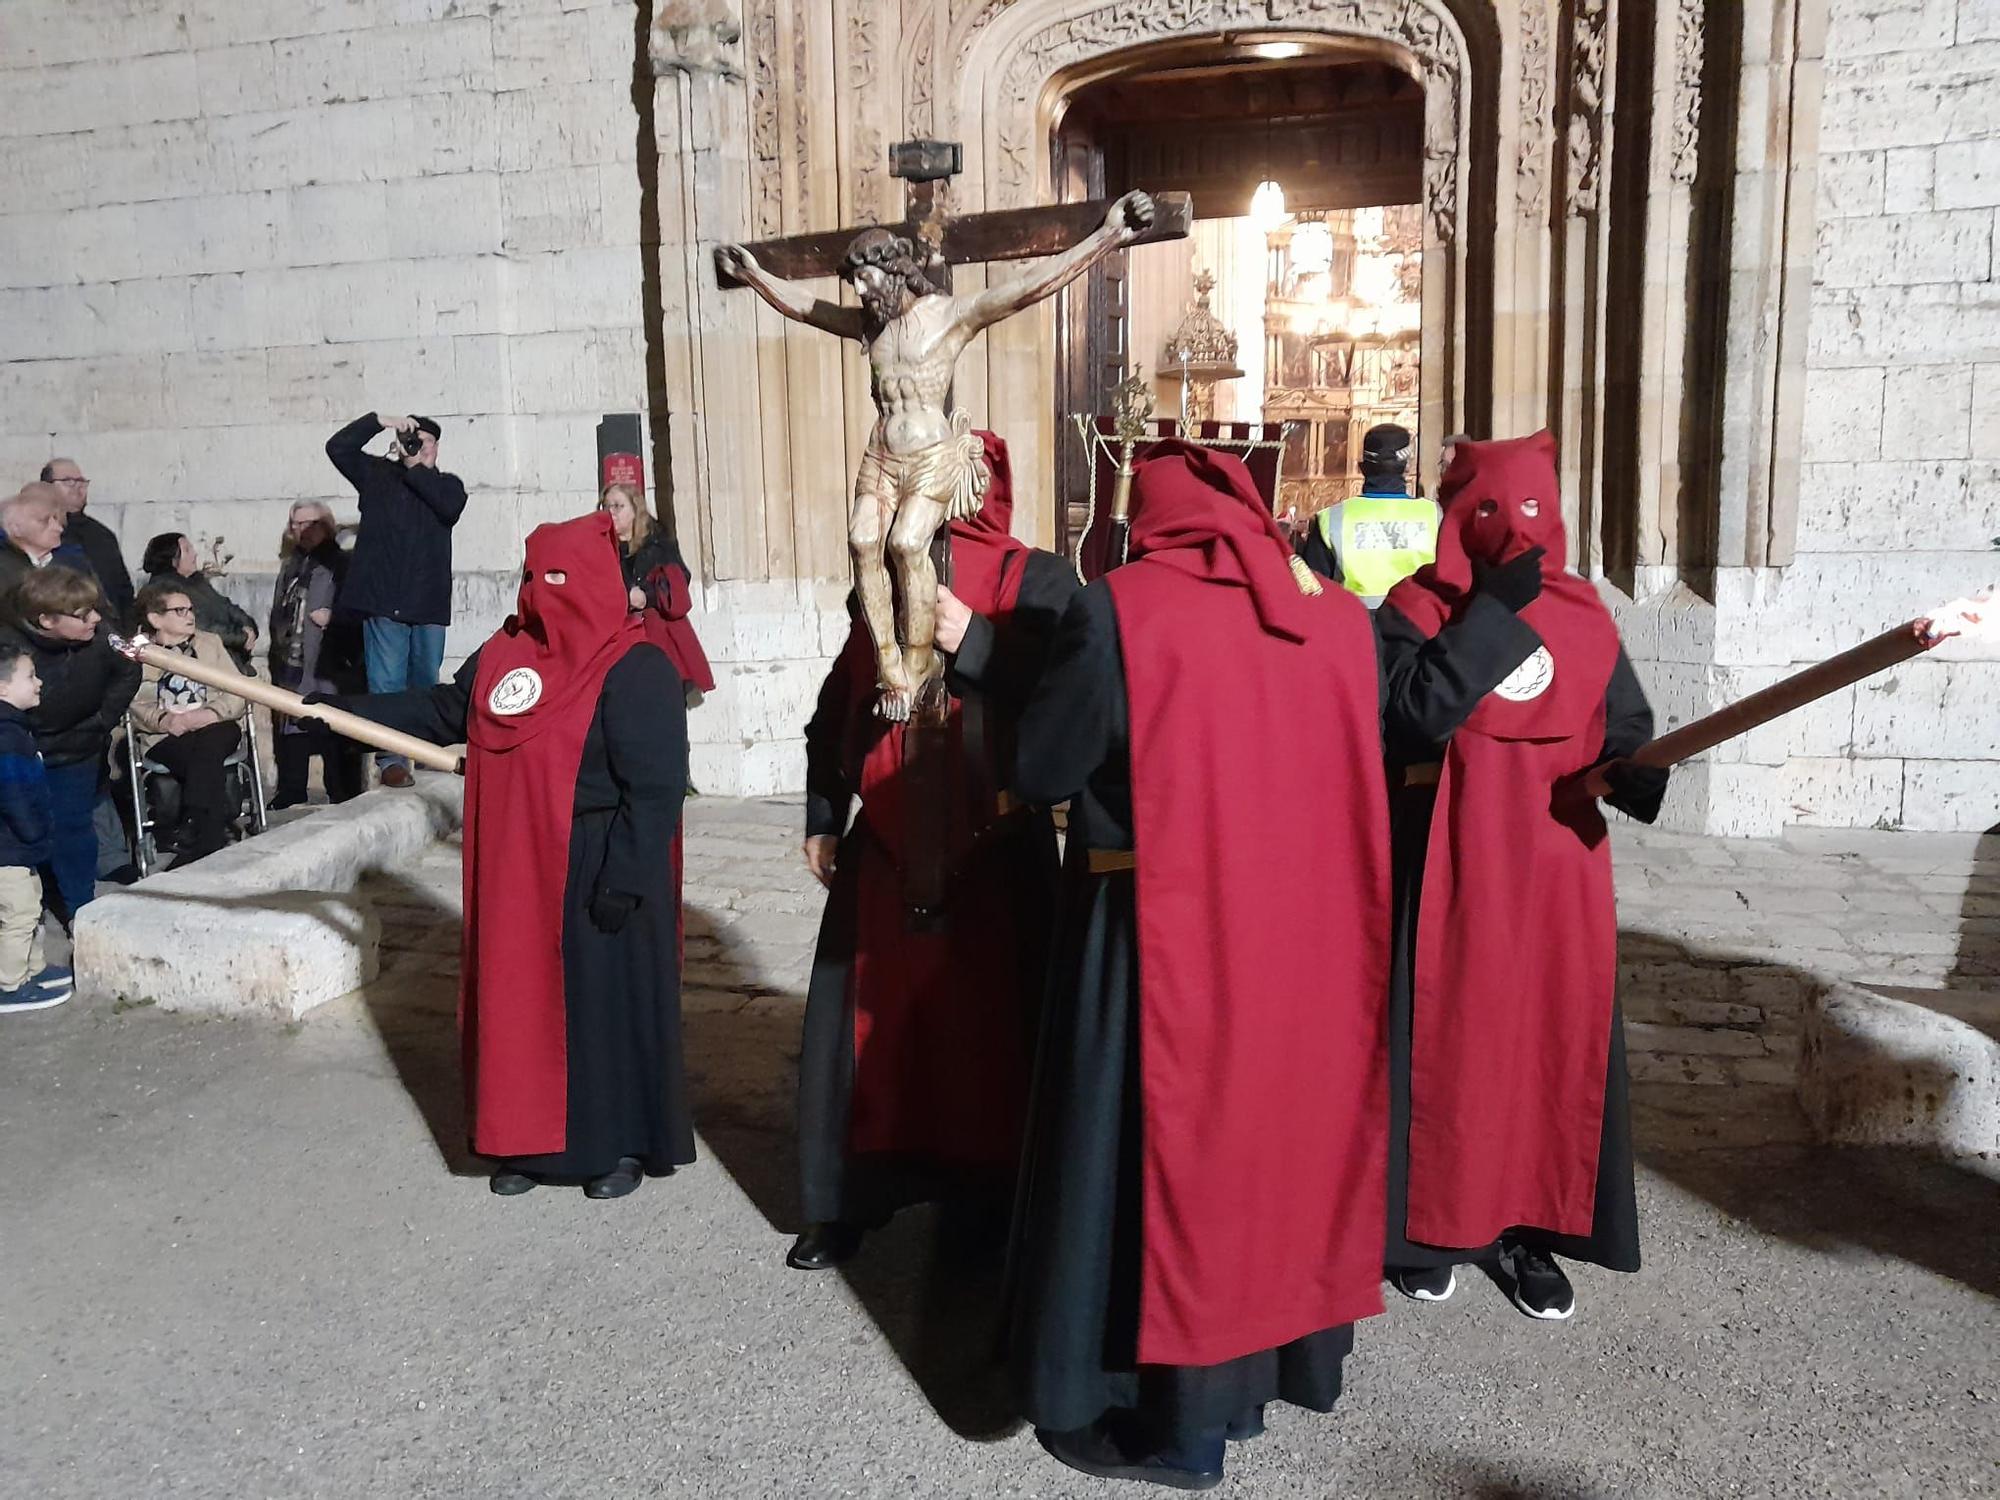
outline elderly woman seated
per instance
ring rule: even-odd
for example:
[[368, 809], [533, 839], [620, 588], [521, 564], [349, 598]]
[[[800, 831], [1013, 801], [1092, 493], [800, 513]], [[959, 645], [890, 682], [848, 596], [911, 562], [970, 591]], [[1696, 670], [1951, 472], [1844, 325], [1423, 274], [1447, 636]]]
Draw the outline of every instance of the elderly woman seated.
[[226, 648], [231, 661], [246, 674], [252, 673], [250, 654], [257, 638], [256, 621], [248, 612], [223, 595], [201, 567], [198, 552], [191, 538], [182, 533], [162, 533], [151, 538], [141, 558], [147, 586], [167, 586], [184, 592], [195, 611], [195, 625], [204, 632], [216, 635]]
[[[230, 808], [225, 763], [238, 746], [247, 706], [245, 700], [148, 663], [131, 709], [142, 755], [169, 771], [181, 785], [182, 812], [176, 838], [180, 865], [202, 858], [227, 844]], [[187, 590], [171, 584], [152, 584], [140, 591], [135, 608], [137, 627], [164, 650], [180, 653], [213, 669], [232, 672], [237, 670], [220, 637], [196, 627], [194, 607]]]

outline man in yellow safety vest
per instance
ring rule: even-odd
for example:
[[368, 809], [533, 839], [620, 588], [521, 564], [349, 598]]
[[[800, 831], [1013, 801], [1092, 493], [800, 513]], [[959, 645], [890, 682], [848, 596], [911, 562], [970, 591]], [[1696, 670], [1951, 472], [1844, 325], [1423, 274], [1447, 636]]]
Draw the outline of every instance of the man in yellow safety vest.
[[1364, 485], [1359, 495], [1321, 510], [1312, 520], [1299, 550], [1303, 559], [1316, 573], [1342, 584], [1373, 610], [1393, 586], [1433, 559], [1440, 512], [1434, 501], [1411, 495], [1406, 480], [1412, 445], [1411, 432], [1398, 424], [1381, 424], [1367, 430], [1360, 467]]

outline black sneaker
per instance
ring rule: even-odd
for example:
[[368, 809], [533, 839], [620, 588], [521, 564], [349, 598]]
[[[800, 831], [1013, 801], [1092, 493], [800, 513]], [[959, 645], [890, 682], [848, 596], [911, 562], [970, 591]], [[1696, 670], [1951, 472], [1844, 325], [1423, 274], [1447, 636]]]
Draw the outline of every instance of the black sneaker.
[[1509, 1298], [1522, 1313], [1539, 1320], [1560, 1321], [1569, 1319], [1575, 1311], [1575, 1297], [1572, 1285], [1553, 1257], [1545, 1252], [1521, 1246], [1503, 1248], [1502, 1263], [1510, 1276]]
[[1441, 1302], [1450, 1298], [1456, 1290], [1455, 1267], [1447, 1265], [1433, 1268], [1404, 1268], [1390, 1271], [1389, 1278], [1392, 1286], [1406, 1298], [1422, 1302]]

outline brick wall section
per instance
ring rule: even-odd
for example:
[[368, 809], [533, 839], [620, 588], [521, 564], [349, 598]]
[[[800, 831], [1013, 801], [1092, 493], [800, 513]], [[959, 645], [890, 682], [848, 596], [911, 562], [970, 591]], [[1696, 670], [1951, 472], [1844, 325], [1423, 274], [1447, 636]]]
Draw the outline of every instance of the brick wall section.
[[[2000, 8], [1990, 0], [1832, 0], [1827, 47], [1806, 428], [1797, 561], [1781, 578], [1725, 578], [1718, 604], [1717, 662], [1749, 688], [2000, 574], [2000, 263]], [[1986, 829], [2000, 821], [2000, 665], [1958, 645], [1852, 690], [1747, 743], [1738, 762], [1711, 773], [1735, 782], [1745, 831], [1767, 831], [1776, 822], [1938, 829]]]
[[[353, 497], [322, 455], [326, 436], [362, 411], [392, 407], [441, 417], [446, 465], [466, 478], [472, 502], [457, 532], [458, 606], [450, 648], [456, 660], [504, 617], [526, 530], [594, 504], [595, 424], [604, 411], [646, 411], [639, 115], [633, 104], [636, 9], [623, 0], [6, 0], [0, 25], [0, 255], [0, 487], [10, 491], [54, 453], [75, 454], [93, 480], [93, 512], [120, 532], [130, 558], [159, 530], [221, 538], [236, 558], [224, 587], [262, 615], [289, 502], [320, 497], [351, 519]], [[708, 588], [698, 601], [723, 688], [695, 718], [697, 779], [709, 789], [755, 794], [801, 784], [799, 733], [824, 651], [815, 602]]]

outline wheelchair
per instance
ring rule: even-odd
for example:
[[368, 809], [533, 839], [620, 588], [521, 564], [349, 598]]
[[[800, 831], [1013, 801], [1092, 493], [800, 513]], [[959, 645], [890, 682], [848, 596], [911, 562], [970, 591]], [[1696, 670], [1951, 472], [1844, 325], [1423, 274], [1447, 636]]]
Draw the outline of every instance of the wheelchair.
[[[160, 861], [156, 828], [179, 820], [180, 787], [171, 770], [139, 753], [139, 738], [129, 711], [123, 721], [123, 766], [126, 778], [134, 862], [141, 878], [153, 874]], [[257, 716], [253, 708], [242, 720], [240, 742], [225, 760], [226, 783], [235, 799], [229, 826], [232, 843], [263, 833], [269, 827]]]

